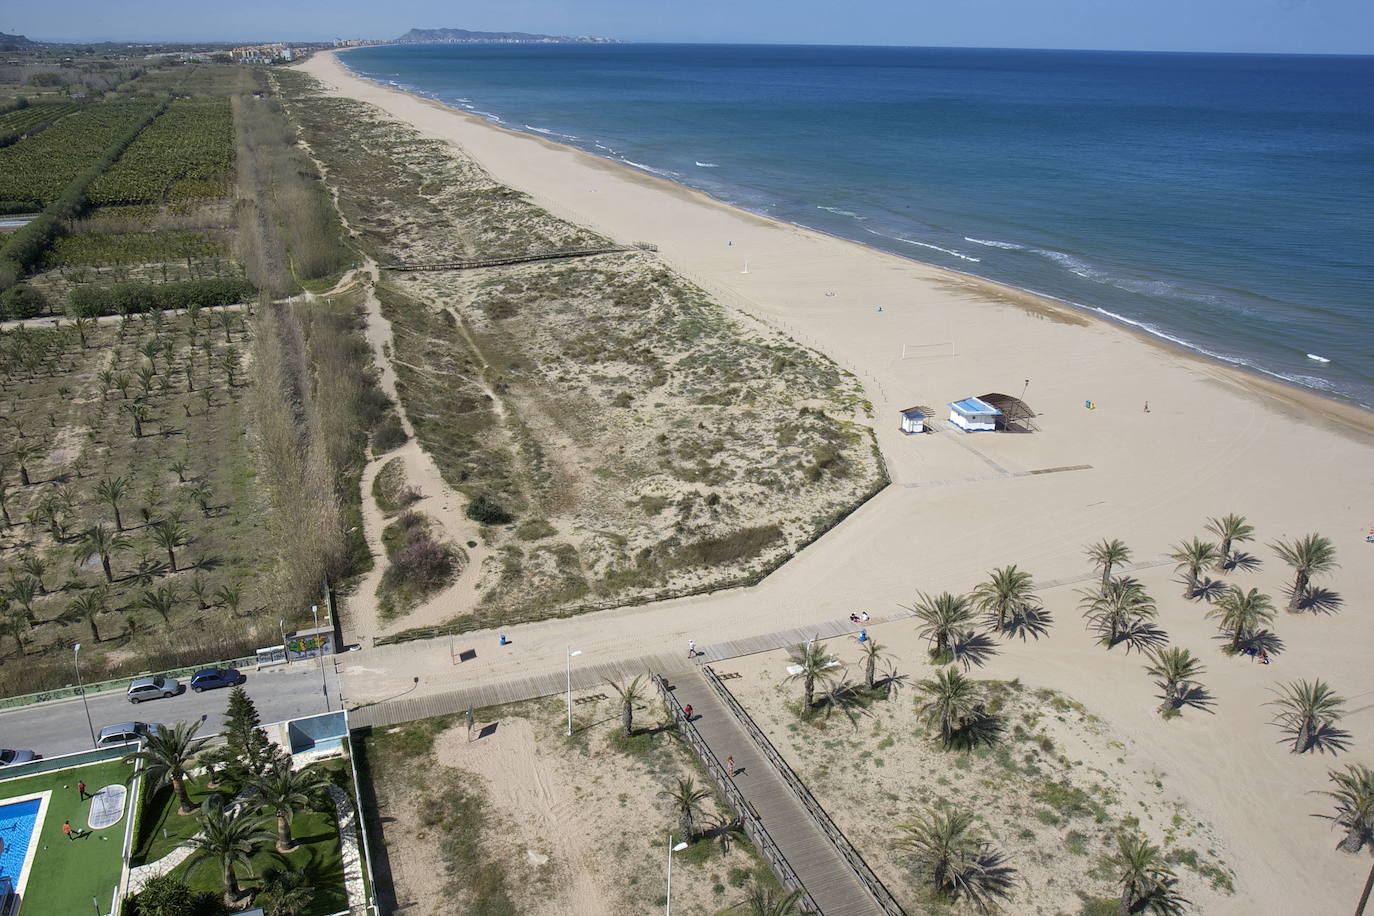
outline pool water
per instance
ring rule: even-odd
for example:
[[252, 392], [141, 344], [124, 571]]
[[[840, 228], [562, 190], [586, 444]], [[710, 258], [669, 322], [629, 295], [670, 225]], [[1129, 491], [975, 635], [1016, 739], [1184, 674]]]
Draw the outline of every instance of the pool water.
[[10, 883], [17, 889], [19, 885], [24, 863], [29, 850], [35, 825], [41, 806], [42, 799], [36, 798], [23, 801], [0, 805], [0, 878], [8, 878]]

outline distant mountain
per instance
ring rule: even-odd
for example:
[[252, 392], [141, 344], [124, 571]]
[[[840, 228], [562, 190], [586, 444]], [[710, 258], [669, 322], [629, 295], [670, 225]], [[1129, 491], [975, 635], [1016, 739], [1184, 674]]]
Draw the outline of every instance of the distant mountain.
[[33, 41], [22, 35], [11, 34], [0, 32], [0, 50], [17, 50], [35, 47], [38, 43]]
[[394, 40], [398, 43], [622, 43], [615, 39], [599, 37], [583, 37], [556, 36], [518, 32], [487, 32], [448, 28], [434, 29], [413, 29]]

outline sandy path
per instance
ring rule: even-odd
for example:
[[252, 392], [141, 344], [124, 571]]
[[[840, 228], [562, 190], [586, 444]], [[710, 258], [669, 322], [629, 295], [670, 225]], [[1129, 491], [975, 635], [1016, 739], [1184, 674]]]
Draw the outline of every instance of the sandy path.
[[[1313, 817], [1328, 767], [1374, 760], [1374, 672], [1367, 659], [1374, 625], [1361, 609], [1374, 600], [1374, 549], [1363, 537], [1374, 521], [1374, 424], [1367, 413], [1186, 355], [1113, 325], [1062, 312], [1049, 302], [748, 214], [636, 172], [356, 79], [323, 54], [303, 66], [326, 82], [412, 123], [425, 135], [458, 144], [502, 181], [528, 193], [553, 212], [617, 239], [653, 241], [668, 264], [734, 304], [781, 326], [847, 365], [859, 367], [876, 409], [879, 444], [897, 483], [756, 588], [513, 628], [514, 646], [498, 650], [494, 631], [466, 635], [478, 656], [461, 668], [464, 682], [561, 669], [567, 645], [582, 648], [589, 663], [675, 650], [690, 637], [704, 644], [842, 617], [858, 607], [885, 616], [920, 590], [970, 590], [992, 566], [1015, 562], [1043, 581], [1075, 581], [1088, 575], [1082, 547], [1104, 536], [1125, 539], [1141, 563], [1161, 560], [1172, 542], [1200, 533], [1207, 516], [1241, 511], [1258, 527], [1264, 568], [1235, 578], [1280, 598], [1288, 575], [1264, 544], [1316, 530], [1333, 538], [1343, 567], [1328, 582], [1345, 596], [1345, 611], [1329, 617], [1279, 617], [1275, 626], [1288, 647], [1278, 664], [1263, 668], [1220, 656], [1200, 606], [1181, 600], [1168, 565], [1141, 575], [1160, 602], [1165, 630], [1204, 657], [1218, 712], [1164, 724], [1138, 659], [1095, 647], [1078, 620], [1072, 587], [1046, 594], [1060, 621], [1049, 641], [1007, 647], [986, 673], [1054, 687], [1086, 703], [1116, 729], [1138, 737], [1139, 763], [1166, 771], [1185, 802], [1215, 825], [1232, 847], [1239, 892], [1215, 912], [1329, 912], [1349, 909], [1368, 868], [1368, 859], [1339, 855], [1326, 823]], [[1323, 677], [1350, 700], [1351, 751], [1339, 758], [1295, 757], [1276, 744], [1265, 702], [1273, 681]], [[898, 408], [994, 391], [1020, 394], [1025, 381], [1042, 430], [1034, 435], [904, 437], [896, 431]], [[420, 694], [455, 687], [446, 645], [411, 644], [359, 653], [343, 665], [350, 700], [381, 699], [421, 676]], [[902, 343], [951, 343], [954, 355], [902, 360]]]

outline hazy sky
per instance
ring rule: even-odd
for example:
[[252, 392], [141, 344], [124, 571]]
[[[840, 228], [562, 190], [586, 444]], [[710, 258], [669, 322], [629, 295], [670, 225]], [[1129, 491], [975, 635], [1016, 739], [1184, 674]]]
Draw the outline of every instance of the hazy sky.
[[393, 38], [412, 27], [444, 27], [603, 36], [640, 41], [825, 43], [1122, 49], [1374, 53], [1374, 0], [676, 0], [491, 0], [481, 3], [446, 0], [337, 0], [331, 3], [285, 0], [58, 0], [48, 3], [6, 3], [0, 14], [0, 30], [42, 39], [110, 40], [323, 40], [338, 37]]

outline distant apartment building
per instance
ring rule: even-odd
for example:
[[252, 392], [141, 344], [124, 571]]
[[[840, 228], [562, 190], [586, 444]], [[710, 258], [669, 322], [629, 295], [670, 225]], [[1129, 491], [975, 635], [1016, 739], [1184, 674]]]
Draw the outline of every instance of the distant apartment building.
[[233, 59], [239, 62], [249, 64], [269, 64], [277, 62], [290, 61], [295, 59], [296, 53], [290, 46], [280, 43], [239, 47], [230, 52]]

